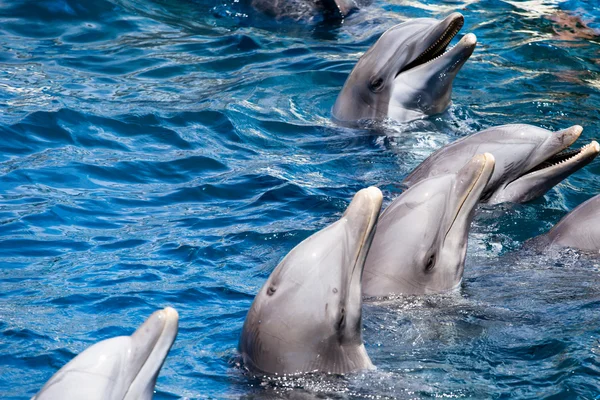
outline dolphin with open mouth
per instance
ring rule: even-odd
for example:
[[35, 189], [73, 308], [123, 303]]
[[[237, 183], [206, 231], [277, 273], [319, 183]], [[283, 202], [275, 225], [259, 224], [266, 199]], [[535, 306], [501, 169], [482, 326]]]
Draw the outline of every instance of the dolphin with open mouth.
[[342, 124], [349, 125], [355, 124], [362, 120], [381, 120], [388, 117], [401, 122], [405, 122], [444, 112], [450, 104], [453, 81], [458, 72], [474, 51], [477, 41], [475, 35], [471, 33], [464, 36], [454, 48], [448, 49], [449, 44], [463, 26], [465, 18], [459, 13], [453, 13], [441, 21], [429, 18], [421, 18], [413, 19], [388, 29], [379, 39], [359, 60], [347, 79], [332, 109], [333, 119]]
[[542, 196], [554, 186], [589, 163], [598, 155], [600, 148], [598, 142], [594, 141], [578, 149], [568, 149], [579, 137], [583, 129], [579, 124], [556, 132], [525, 124], [512, 124], [493, 127], [458, 140], [438, 150], [431, 155], [404, 179], [403, 184], [409, 187], [428, 177], [455, 172], [474, 155], [484, 152], [493, 154], [496, 160], [495, 170], [482, 196], [482, 202], [493, 204], [505, 202], [527, 202]]

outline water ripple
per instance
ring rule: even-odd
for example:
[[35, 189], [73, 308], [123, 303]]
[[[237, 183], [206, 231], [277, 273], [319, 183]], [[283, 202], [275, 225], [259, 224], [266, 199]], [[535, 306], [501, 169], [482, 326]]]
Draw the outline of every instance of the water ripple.
[[[28, 1], [0, 3], [0, 216], [0, 398], [30, 398], [59, 367], [95, 341], [132, 332], [154, 309], [172, 305], [181, 313], [179, 336], [160, 374], [155, 398], [401, 398], [594, 398], [599, 393], [600, 269], [596, 260], [568, 252], [555, 259], [519, 250], [525, 240], [546, 230], [570, 209], [600, 191], [598, 162], [592, 163], [530, 205], [481, 206], [471, 236], [462, 289], [452, 294], [394, 299], [364, 305], [364, 341], [377, 369], [341, 377], [320, 375], [260, 381], [248, 376], [240, 366], [236, 342], [253, 296], [282, 257], [300, 241], [340, 217], [356, 190], [372, 184], [383, 188], [386, 204], [399, 193], [402, 178], [434, 150], [457, 138], [493, 125], [522, 122], [557, 130], [576, 123], [586, 127], [580, 141], [598, 140], [600, 15], [593, 2], [581, 0], [548, 0], [374, 1], [339, 25], [275, 22], [253, 13], [246, 3], [198, 0]], [[338, 127], [329, 120], [331, 105], [357, 59], [388, 27], [412, 17], [442, 17], [457, 9], [465, 15], [465, 32], [475, 32], [480, 44], [454, 84], [454, 103], [445, 114], [405, 125], [389, 121], [371, 131]]]

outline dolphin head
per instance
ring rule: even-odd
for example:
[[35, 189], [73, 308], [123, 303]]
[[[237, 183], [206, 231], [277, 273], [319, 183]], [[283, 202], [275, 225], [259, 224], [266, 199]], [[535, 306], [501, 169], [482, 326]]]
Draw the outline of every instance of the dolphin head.
[[484, 189], [494, 170], [495, 159], [489, 152], [474, 157], [456, 173], [435, 176], [424, 180], [411, 187], [389, 205], [381, 215], [371, 249], [367, 257], [363, 279], [363, 291], [366, 296], [384, 296], [394, 294], [423, 294], [443, 292], [457, 287], [462, 279], [468, 232], [474, 213], [475, 208]]
[[362, 303], [361, 280], [365, 258], [371, 243], [382, 200], [381, 192], [372, 186], [357, 193], [341, 219], [311, 236], [292, 249], [275, 269], [257, 295], [245, 320], [239, 346], [245, 365], [254, 371], [267, 374], [290, 374], [317, 371], [331, 373], [342, 373], [373, 367], [362, 342]]
[[596, 253], [600, 252], [600, 194], [583, 203], [574, 209], [559, 221], [547, 234], [543, 235], [546, 239], [545, 243], [555, 246], [575, 248]]
[[374, 120], [389, 117], [402, 121], [406, 121], [441, 112], [449, 106], [453, 79], [474, 50], [476, 43], [475, 35], [467, 34], [451, 51], [445, 52], [450, 42], [463, 26], [465, 18], [459, 13], [453, 13], [441, 21], [428, 18], [417, 18], [395, 26], [387, 30], [379, 39], [359, 60], [347, 79], [332, 109], [333, 118], [342, 123], [363, 120]]
[[482, 196], [482, 201], [490, 203], [513, 202], [526, 202], [541, 196], [555, 185], [593, 160], [600, 150], [598, 143], [594, 141], [583, 147], [575, 150], [567, 150], [579, 137], [583, 128], [577, 125], [555, 132], [525, 124], [512, 124], [493, 127], [466, 137], [448, 145], [435, 152], [421, 164], [403, 182], [407, 187], [428, 177], [455, 172], [473, 155], [483, 152], [493, 153], [496, 161], [495, 170]]
[[132, 400], [136, 399], [151, 400], [159, 372], [178, 332], [178, 313], [172, 308], [168, 307], [153, 313], [131, 336], [124, 336], [108, 339], [92, 345], [64, 366], [55, 374], [31, 400], [87, 399], [94, 400]]

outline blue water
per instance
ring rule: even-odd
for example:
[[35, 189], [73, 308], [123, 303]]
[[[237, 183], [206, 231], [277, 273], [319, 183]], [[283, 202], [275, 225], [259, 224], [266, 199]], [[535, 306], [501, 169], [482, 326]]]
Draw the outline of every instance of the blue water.
[[[15, 0], [0, 3], [0, 398], [30, 398], [59, 367], [96, 341], [132, 332], [153, 311], [171, 304], [181, 314], [179, 335], [158, 379], [155, 399], [236, 398], [440, 398], [593, 399], [600, 394], [600, 272], [599, 262], [568, 251], [559, 260], [519, 251], [525, 240], [546, 230], [572, 208], [600, 191], [600, 162], [594, 162], [530, 205], [481, 206], [472, 230], [462, 290], [451, 295], [412, 297], [364, 306], [364, 341], [377, 370], [341, 376], [312, 376], [289, 380], [260, 381], [246, 376], [235, 351], [243, 320], [255, 294], [276, 264], [295, 244], [338, 218], [357, 189], [376, 184], [384, 191], [386, 204], [399, 193], [398, 182], [433, 150], [459, 137], [493, 125], [520, 122], [557, 130], [578, 123], [585, 127], [580, 143], [600, 138], [600, 11], [594, 0], [535, 0], [375, 1], [341, 24], [275, 22], [249, 12], [236, 1], [180, 0]], [[465, 15], [464, 33], [475, 32], [480, 44], [455, 81], [452, 107], [444, 114], [408, 124], [386, 123], [387, 136], [337, 126], [328, 120], [330, 109], [356, 59], [389, 27], [411, 17], [443, 17], [456, 9]]]

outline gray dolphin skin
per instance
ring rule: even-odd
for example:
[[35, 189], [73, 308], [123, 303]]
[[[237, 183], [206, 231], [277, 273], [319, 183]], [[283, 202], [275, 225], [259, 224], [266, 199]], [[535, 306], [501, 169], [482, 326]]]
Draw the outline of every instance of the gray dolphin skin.
[[547, 233], [535, 239], [548, 246], [567, 247], [598, 253], [600, 252], [600, 194], [583, 203], [574, 209], [564, 217]]
[[474, 34], [466, 34], [453, 49], [446, 51], [450, 42], [463, 26], [465, 18], [459, 13], [453, 13], [441, 21], [429, 18], [417, 18], [395, 26], [387, 30], [379, 39], [359, 60], [347, 79], [332, 109], [332, 118], [340, 124], [351, 125], [363, 120], [381, 120], [389, 117], [398, 121], [404, 122], [443, 112], [450, 105], [453, 80], [462, 66], [474, 51], [477, 41]]
[[55, 373], [31, 400], [148, 400], [152, 398], [157, 377], [178, 332], [178, 313], [172, 308], [168, 307], [153, 313], [131, 336], [124, 336], [108, 339], [95, 344], [85, 350]]
[[346, 17], [352, 12], [359, 8], [355, 0], [279, 0], [251, 0], [252, 7], [261, 12], [277, 19], [282, 19], [286, 18], [298, 21], [303, 20], [309, 20], [320, 15], [332, 19], [340, 19]]
[[245, 366], [253, 372], [265, 375], [317, 372], [341, 374], [373, 367], [362, 341], [362, 301], [361, 280], [365, 258], [371, 244], [382, 202], [382, 195], [379, 189], [372, 187], [358, 191], [341, 219], [309, 237], [293, 248], [275, 269], [256, 296], [245, 320], [239, 344], [239, 349]]
[[564, 179], [592, 161], [598, 154], [600, 147], [596, 141], [576, 150], [567, 150], [579, 137], [583, 128], [577, 125], [555, 132], [525, 124], [515, 124], [493, 127], [458, 140], [436, 151], [404, 179], [403, 185], [410, 186], [426, 178], [457, 171], [473, 156], [487, 151], [495, 156], [496, 163], [495, 170], [482, 196], [482, 202], [493, 204], [505, 202], [527, 202], [542, 196], [549, 190]]
[[404, 192], [389, 205], [381, 215], [372, 245], [366, 260], [363, 278], [363, 295], [369, 297], [379, 297], [398, 294], [409, 295], [431, 294], [448, 291], [458, 286], [462, 279], [467, 246], [468, 232], [480, 197], [494, 170], [494, 158], [489, 152], [474, 157], [456, 173], [437, 176], [423, 180]]

